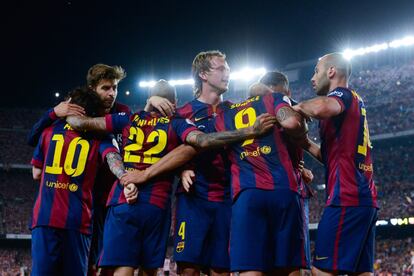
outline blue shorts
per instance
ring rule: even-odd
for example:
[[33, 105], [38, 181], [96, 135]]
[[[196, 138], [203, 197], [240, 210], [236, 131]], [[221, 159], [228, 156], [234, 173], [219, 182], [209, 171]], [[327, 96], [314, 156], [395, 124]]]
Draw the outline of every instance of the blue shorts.
[[175, 229], [174, 236], [174, 258], [176, 262], [183, 262], [195, 264], [205, 268], [213, 268], [230, 269], [229, 250], [230, 220], [231, 220], [231, 201], [225, 202], [212, 202], [190, 195], [180, 194], [177, 196]]
[[90, 235], [83, 234], [76, 230], [60, 229], [49, 227], [44, 227], [40, 226], [32, 229], [32, 275], [80, 275], [87, 275], [88, 257], [91, 239]]
[[166, 253], [171, 218], [170, 217], [170, 209], [162, 209], [151, 204], [138, 202], [134, 204], [123, 204], [110, 207], [106, 218], [104, 232], [103, 249], [98, 264], [99, 267], [117, 267], [124, 266], [137, 268], [140, 267], [147, 269], [157, 268], [163, 266]]
[[89, 266], [97, 264], [98, 258], [103, 246], [103, 232], [106, 213], [107, 207], [101, 204], [95, 204], [94, 208], [93, 217], [93, 229], [91, 245], [89, 256]]
[[285, 268], [304, 267], [302, 259], [305, 248], [304, 249], [305, 240], [303, 228], [303, 219], [299, 195], [288, 189], [279, 189], [272, 191], [256, 189], [246, 189], [240, 193], [233, 205], [232, 214], [230, 248], [231, 271], [270, 271], [274, 269]]
[[375, 231], [375, 227], [377, 218], [377, 209], [372, 207], [345, 207], [327, 206], [324, 211], [318, 226], [315, 248], [315, 255], [313, 265], [322, 270], [357, 273], [368, 272], [373, 272]]

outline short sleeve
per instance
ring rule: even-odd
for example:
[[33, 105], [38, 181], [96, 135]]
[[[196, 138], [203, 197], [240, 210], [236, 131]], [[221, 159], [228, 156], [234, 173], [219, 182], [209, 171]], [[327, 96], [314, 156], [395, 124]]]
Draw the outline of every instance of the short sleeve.
[[[274, 103], [274, 111], [276, 115], [280, 108], [285, 107], [291, 107], [291, 100], [286, 96], [280, 93], [270, 93], [272, 94], [268, 94], [268, 95], [273, 97]], [[266, 94], [265, 98], [267, 96]]]
[[130, 122], [130, 113], [122, 112], [121, 113], [111, 114], [109, 114], [105, 115], [106, 129], [108, 132], [115, 133], [120, 133], [124, 127], [126, 127]]
[[327, 96], [331, 98], [335, 98], [341, 106], [342, 110], [343, 111], [347, 110], [351, 105], [353, 96], [352, 97], [352, 92], [346, 89], [338, 88], [328, 94]]
[[102, 140], [101, 141], [99, 145], [99, 152], [102, 158], [102, 160], [104, 160], [107, 154], [111, 152], [115, 152], [119, 153], [118, 145], [115, 139], [112, 136], [108, 136]]
[[43, 132], [38, 142], [34, 151], [33, 156], [30, 164], [38, 168], [43, 168], [44, 159], [44, 155], [43, 148], [45, 136], [45, 132]]
[[172, 120], [172, 126], [177, 135], [178, 136], [179, 136], [182, 142], [186, 141], [187, 136], [190, 132], [194, 131], [198, 131], [197, 127], [194, 124], [191, 120], [182, 118], [183, 117], [174, 117]]

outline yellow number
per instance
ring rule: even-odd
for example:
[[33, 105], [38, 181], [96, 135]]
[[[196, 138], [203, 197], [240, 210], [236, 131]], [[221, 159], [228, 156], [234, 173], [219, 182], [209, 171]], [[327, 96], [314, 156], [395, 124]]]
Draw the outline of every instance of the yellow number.
[[[51, 141], [56, 141], [52, 166], [46, 166], [45, 172], [51, 174], [61, 174], [63, 169], [67, 175], [74, 177], [81, 175], [83, 173], [86, 166], [87, 158], [90, 146], [88, 141], [84, 140], [79, 137], [72, 140], [69, 144], [63, 168], [60, 166], [61, 159], [64, 142], [64, 138], [62, 134], [54, 134]], [[76, 166], [73, 165], [75, 154], [79, 144], [80, 148], [78, 159]]]
[[141, 157], [139, 155], [135, 155], [131, 154], [131, 151], [138, 151], [142, 149], [144, 140], [144, 132], [139, 128], [135, 127], [131, 127], [130, 130], [130, 134], [128, 138], [130, 140], [135, 140], [136, 143], [131, 144], [127, 146], [126, 145], [124, 149], [125, 153], [124, 156], [124, 160], [125, 162], [138, 163], [141, 161]]
[[157, 144], [145, 152], [144, 153], [144, 158], [143, 162], [149, 164], [153, 164], [157, 162], [161, 158], [157, 157], [152, 157], [152, 155], [158, 154], [162, 152], [165, 148], [167, 144], [167, 135], [165, 131], [163, 130], [158, 130], [150, 133], [147, 139], [148, 144], [149, 143], [153, 143], [158, 136], [158, 140]]
[[[235, 123], [236, 129], [239, 129], [249, 127], [253, 125], [254, 125], [257, 116], [256, 115], [256, 110], [251, 107], [247, 108], [240, 111], [235, 115]], [[242, 146], [245, 146], [253, 143], [254, 139], [248, 139], [243, 142]]]
[[52, 163], [52, 166], [46, 166], [45, 171], [46, 173], [53, 174], [61, 174], [63, 169], [60, 165], [61, 156], [64, 142], [64, 138], [62, 134], [54, 134], [52, 138], [52, 141], [56, 141], [56, 147], [55, 145], [54, 155]]
[[179, 229], [178, 234], [181, 238], [183, 241], [185, 238], [185, 230], [186, 222], [182, 222], [180, 225]]
[[[83, 173], [86, 166], [87, 159], [90, 146], [88, 142], [89, 141], [84, 140], [79, 137], [77, 137], [70, 142], [67, 153], [64, 165], [64, 167], [66, 174], [73, 176], [71, 177], [76, 177], [82, 174]], [[77, 164], [76, 165], [74, 169], [73, 164], [75, 153], [79, 144], [80, 150]]]
[[[165, 148], [167, 144], [167, 133], [163, 130], [153, 130], [148, 136], [146, 140], [147, 143], [152, 143], [156, 142], [155, 145], [143, 153], [143, 163], [150, 164], [154, 164], [161, 158], [157, 157], [153, 157], [153, 155], [161, 153]], [[144, 139], [145, 141], [144, 132], [140, 128], [136, 127], [131, 127], [130, 130], [129, 140], [135, 140], [135, 143], [129, 145], [124, 148], [125, 153], [124, 156], [124, 161], [127, 162], [137, 163], [141, 162], [141, 156], [134, 154], [130, 153], [140, 151], [143, 147]], [[156, 141], [156, 137], [158, 140]]]
[[363, 141], [363, 145], [358, 145], [358, 153], [363, 155], [366, 156], [367, 152], [367, 147], [371, 147], [371, 144], [369, 134], [368, 125], [366, 117], [366, 110], [365, 108], [361, 108], [361, 114], [364, 118], [364, 124]]

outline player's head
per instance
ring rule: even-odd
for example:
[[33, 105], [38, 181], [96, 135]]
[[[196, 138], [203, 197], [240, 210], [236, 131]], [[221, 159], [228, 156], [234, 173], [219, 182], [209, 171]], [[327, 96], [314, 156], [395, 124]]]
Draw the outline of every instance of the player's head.
[[91, 67], [88, 71], [87, 76], [87, 83], [88, 87], [95, 91], [100, 97], [103, 102], [105, 107], [105, 111], [108, 113], [114, 104], [117, 94], [118, 83], [127, 76], [124, 69], [119, 66], [111, 66], [103, 64], [96, 64]]
[[350, 61], [345, 58], [341, 53], [332, 53], [324, 56], [320, 58], [315, 68], [314, 74], [311, 80], [313, 87], [317, 95], [327, 95], [329, 91], [336, 87], [330, 87], [338, 84], [338, 82], [345, 83], [347, 84], [349, 78], [351, 74], [351, 65]]
[[229, 79], [230, 73], [230, 69], [226, 61], [226, 55], [218, 50], [211, 51], [201, 52], [197, 54], [193, 61], [192, 66], [192, 73], [194, 81], [194, 94], [197, 99], [201, 94], [204, 86], [209, 86], [209, 88], [216, 92], [220, 95], [225, 92], [228, 88]]
[[269, 87], [272, 91], [276, 92], [280, 92], [286, 95], [286, 96], [291, 97], [291, 93], [289, 89], [289, 83], [288, 79], [286, 75], [280, 72], [276, 71], [269, 71], [271, 72], [267, 72], [264, 76], [260, 78], [259, 82]]
[[68, 93], [67, 98], [70, 98], [70, 102], [78, 105], [84, 108], [85, 112], [87, 116], [92, 117], [103, 116], [105, 113], [105, 107], [99, 95], [94, 91], [87, 87], [78, 87]]
[[154, 86], [150, 88], [150, 96], [159, 96], [168, 99], [170, 102], [175, 104], [177, 99], [176, 95], [176, 91], [175, 87], [168, 83], [166, 80], [160, 79], [160, 80], [156, 82]]
[[262, 96], [267, 95], [265, 94], [273, 93], [273, 90], [269, 87], [262, 83], [258, 82], [253, 84], [249, 87], [249, 97]]

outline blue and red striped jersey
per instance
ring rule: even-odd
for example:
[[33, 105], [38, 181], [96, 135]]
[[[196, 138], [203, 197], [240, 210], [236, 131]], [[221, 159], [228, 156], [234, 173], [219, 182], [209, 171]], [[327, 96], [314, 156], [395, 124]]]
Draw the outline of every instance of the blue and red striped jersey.
[[343, 206], [369, 206], [378, 207], [377, 202], [377, 193], [375, 185], [373, 181], [373, 165], [371, 157], [371, 146], [364, 102], [356, 92], [345, 88], [337, 88], [331, 92], [327, 96], [337, 100], [342, 107], [342, 111], [339, 115], [320, 121], [321, 151], [326, 170], [326, 205]]
[[64, 120], [59, 120], [52, 126], [45, 129], [35, 150], [31, 165], [42, 169], [42, 173], [39, 191], [34, 205], [31, 228], [38, 226], [48, 226], [65, 229], [77, 230], [88, 235], [92, 232], [92, 206], [93, 198], [92, 193], [98, 165], [102, 163], [107, 153], [112, 152], [118, 152], [117, 148], [113, 145], [112, 140], [108, 138], [101, 140], [95, 139], [85, 133], [81, 133], [74, 131]]
[[[224, 156], [225, 152], [223, 149], [211, 149], [213, 150], [206, 151], [196, 156], [191, 163], [191, 168], [195, 170], [195, 178], [192, 187], [192, 193], [198, 197], [210, 201], [221, 202], [230, 199], [229, 164], [227, 157]], [[229, 104], [228, 102], [223, 102], [216, 106], [204, 103], [196, 99], [194, 99], [177, 110], [178, 114], [183, 117], [189, 119], [196, 125], [198, 129], [206, 133], [215, 132], [214, 119], [217, 113], [225, 106]], [[179, 186], [177, 192], [180, 193], [184, 192], [183, 186]]]
[[[298, 188], [297, 179], [281, 129], [275, 127], [267, 134], [259, 138], [246, 140], [242, 142], [233, 144], [228, 147], [231, 164], [231, 176], [232, 196], [233, 200], [237, 197], [239, 193], [245, 189], [253, 188], [267, 190], [274, 190], [280, 188], [287, 188], [297, 192]], [[256, 117], [263, 113], [276, 114], [280, 108], [290, 106], [290, 102], [288, 98], [282, 94], [278, 93], [272, 93], [262, 97], [260, 96], [252, 97], [243, 102], [232, 105], [219, 114], [216, 119], [216, 129], [219, 131], [240, 129], [251, 126], [255, 123]]]
[[[165, 155], [184, 141], [189, 133], [197, 129], [191, 122], [179, 117], [163, 117], [159, 113], [142, 111], [134, 114], [125, 113], [106, 115], [106, 126], [108, 131], [113, 132], [117, 132], [122, 131], [122, 151], [123, 161], [127, 170], [143, 170], [155, 163]], [[161, 208], [167, 208], [172, 188], [174, 174], [168, 174], [157, 177], [146, 183], [138, 186], [138, 201], [152, 204]], [[113, 186], [108, 198], [107, 206], [111, 206], [126, 203], [122, 185], [117, 180]]]

